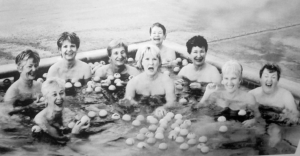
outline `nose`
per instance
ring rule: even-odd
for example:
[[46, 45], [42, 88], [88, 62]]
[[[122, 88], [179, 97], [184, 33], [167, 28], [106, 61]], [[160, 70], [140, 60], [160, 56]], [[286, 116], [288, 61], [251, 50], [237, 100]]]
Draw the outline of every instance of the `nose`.
[[122, 58], [122, 54], [120, 53], [118, 53], [117, 57], [120, 58]]
[[32, 66], [32, 71], [36, 71], [38, 67], [34, 66]]

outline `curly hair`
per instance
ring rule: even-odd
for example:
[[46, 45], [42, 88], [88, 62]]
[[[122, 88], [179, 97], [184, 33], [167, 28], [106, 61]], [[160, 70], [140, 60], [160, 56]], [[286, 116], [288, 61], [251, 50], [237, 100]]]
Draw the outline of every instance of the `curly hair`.
[[77, 49], [79, 48], [80, 44], [80, 40], [78, 36], [77, 37], [76, 33], [72, 32], [63, 32], [58, 39], [57, 42], [58, 49], [60, 49], [61, 48], [64, 41], [67, 40], [71, 42], [73, 44], [75, 44]]

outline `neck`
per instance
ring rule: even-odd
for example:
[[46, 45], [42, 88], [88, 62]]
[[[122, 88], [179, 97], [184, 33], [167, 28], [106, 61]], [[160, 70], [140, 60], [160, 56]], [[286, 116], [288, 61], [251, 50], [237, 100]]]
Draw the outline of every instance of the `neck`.
[[269, 92], [265, 92], [263, 91], [264, 94], [268, 96], [274, 96], [278, 90], [279, 89], [278, 86], [276, 86], [273, 91]]
[[145, 72], [145, 79], [148, 80], [154, 80], [158, 77], [159, 73], [159, 71], [156, 72], [156, 73], [152, 75], [147, 75]]
[[20, 77], [19, 81], [22, 82], [19, 84], [22, 84], [26, 87], [31, 88], [33, 85], [33, 80], [27, 80]]
[[233, 100], [234, 99], [238, 96], [240, 91], [239, 90], [239, 89], [233, 92], [229, 92], [231, 93], [228, 92], [225, 92], [225, 96], [229, 99]]
[[75, 58], [74, 60], [64, 60], [63, 62], [63, 66], [68, 69], [70, 69], [74, 67], [76, 63], [76, 62]]
[[154, 44], [161, 50], [163, 48], [163, 44], [161, 43], [157, 43], [159, 44]]
[[124, 64], [120, 66], [114, 65], [112, 62], [110, 65], [110, 69], [114, 72], [112, 73], [121, 73], [126, 70], [126, 68], [125, 64]]
[[201, 65], [195, 65], [194, 63], [194, 69], [197, 71], [202, 70], [206, 65], [206, 63], [205, 63]]

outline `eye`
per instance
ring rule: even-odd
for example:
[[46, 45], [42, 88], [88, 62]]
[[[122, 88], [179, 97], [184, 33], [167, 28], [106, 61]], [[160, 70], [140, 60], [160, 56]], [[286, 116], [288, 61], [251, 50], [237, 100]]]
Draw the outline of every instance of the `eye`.
[[71, 45], [72, 49], [73, 48], [77, 46], [74, 44]]

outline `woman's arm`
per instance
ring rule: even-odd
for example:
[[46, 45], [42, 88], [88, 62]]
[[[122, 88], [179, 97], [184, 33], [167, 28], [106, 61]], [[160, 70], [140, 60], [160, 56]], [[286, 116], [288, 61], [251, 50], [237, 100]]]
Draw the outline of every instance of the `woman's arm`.
[[246, 98], [247, 96], [247, 102], [246, 100], [247, 106], [247, 107], [253, 111], [254, 113], [254, 118], [252, 119], [247, 120], [243, 122], [243, 125], [247, 127], [249, 127], [256, 123], [258, 119], [258, 117], [259, 119], [261, 115], [259, 111], [257, 102], [256, 102], [255, 98], [252, 94], [248, 93], [245, 94], [247, 94]]
[[165, 96], [166, 100], [166, 104], [163, 106], [166, 108], [173, 107], [176, 100], [175, 92], [175, 88], [173, 80], [169, 78], [166, 78], [168, 79], [164, 82], [165, 86], [166, 94]]

